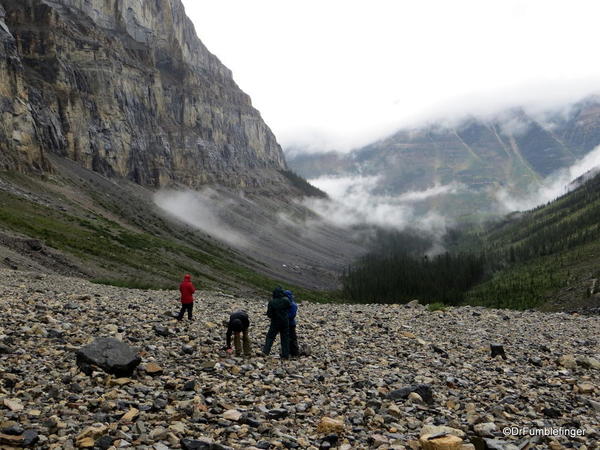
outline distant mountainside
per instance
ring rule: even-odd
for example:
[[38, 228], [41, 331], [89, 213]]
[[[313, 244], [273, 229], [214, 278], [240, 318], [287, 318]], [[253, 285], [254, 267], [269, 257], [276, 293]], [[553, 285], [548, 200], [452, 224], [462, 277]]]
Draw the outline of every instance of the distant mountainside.
[[518, 193], [555, 171], [569, 166], [600, 144], [600, 97], [590, 97], [572, 106], [567, 111], [547, 111], [534, 117], [519, 107], [502, 113], [494, 119], [483, 120], [472, 117], [455, 125], [431, 124], [420, 128], [401, 130], [387, 138], [346, 154], [331, 153], [321, 154], [297, 154], [288, 156], [288, 163], [292, 169], [301, 175], [310, 179], [326, 175], [348, 175], [357, 174], [380, 177], [378, 188], [379, 193], [394, 195], [413, 190], [422, 190], [435, 185], [459, 183], [467, 187], [470, 192], [480, 193], [484, 196], [500, 187], [507, 187]]
[[535, 306], [554, 310], [577, 309], [600, 309], [600, 175], [597, 171], [580, 178], [571, 192], [546, 205], [524, 213], [515, 213], [498, 222], [492, 223], [479, 232], [458, 241], [469, 243], [460, 250], [484, 251], [490, 264], [496, 268], [494, 275], [484, 283], [472, 289], [467, 298], [470, 303], [515, 308], [524, 308]]
[[52, 167], [48, 154], [69, 158], [84, 167], [108, 176], [121, 176], [148, 187], [177, 183], [192, 187], [214, 182], [242, 189], [259, 189], [280, 184], [279, 191], [290, 185], [279, 171], [287, 169], [284, 156], [273, 134], [252, 106], [250, 99], [234, 82], [230, 71], [200, 42], [180, 0], [137, 1], [130, 0], [0, 0], [0, 169], [50, 171]]
[[510, 214], [506, 217], [481, 224], [465, 224], [449, 230], [442, 239], [418, 229], [380, 231], [376, 236], [369, 252], [357, 260], [343, 273], [343, 292], [347, 299], [360, 303], [406, 303], [415, 299], [428, 303], [441, 303], [452, 305], [470, 304], [498, 308], [524, 309], [537, 308], [548, 310], [575, 311], [590, 313], [600, 313], [600, 173], [593, 171], [575, 181], [572, 191], [545, 205], [529, 211]]
[[[257, 291], [264, 296], [278, 284], [294, 289], [301, 299], [323, 299], [313, 291], [335, 290], [339, 284], [339, 275], [345, 266], [364, 250], [348, 233], [322, 223], [307, 209], [283, 196], [251, 194], [239, 195], [238, 191], [215, 185], [201, 192], [182, 191], [187, 201], [180, 204], [184, 215], [178, 216], [155, 204], [155, 191], [123, 178], [108, 178], [67, 159], [48, 155], [56, 171], [41, 178], [14, 172], [0, 172], [0, 267], [81, 277], [103, 283], [129, 287], [174, 288], [184, 273], [192, 273], [202, 288], [225, 288], [240, 295]], [[239, 245], [231, 244], [221, 237], [229, 233], [240, 241]], [[194, 222], [203, 220], [211, 223], [208, 228], [197, 227]], [[197, 202], [196, 198], [206, 198], [205, 203]]]

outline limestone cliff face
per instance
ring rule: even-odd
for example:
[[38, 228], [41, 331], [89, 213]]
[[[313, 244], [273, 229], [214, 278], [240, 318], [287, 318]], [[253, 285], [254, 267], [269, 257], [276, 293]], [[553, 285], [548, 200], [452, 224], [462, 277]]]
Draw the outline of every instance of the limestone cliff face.
[[84, 166], [109, 176], [124, 176], [144, 185], [160, 186], [175, 182], [193, 187], [205, 183], [218, 182], [237, 187], [259, 187], [269, 183], [267, 174], [286, 167], [282, 151], [274, 136], [251, 104], [250, 98], [237, 87], [229, 71], [200, 41], [179, 0], [0, 0], [0, 168], [49, 170], [50, 165], [46, 156], [49, 152], [78, 162]]
[[16, 42], [5, 21], [6, 12], [0, 3], [0, 167], [16, 170], [25, 166], [39, 170], [48, 169], [48, 165], [44, 157], [43, 149], [36, 140], [36, 134], [35, 124], [31, 108], [28, 100], [29, 96], [24, 78], [24, 68], [17, 52]]

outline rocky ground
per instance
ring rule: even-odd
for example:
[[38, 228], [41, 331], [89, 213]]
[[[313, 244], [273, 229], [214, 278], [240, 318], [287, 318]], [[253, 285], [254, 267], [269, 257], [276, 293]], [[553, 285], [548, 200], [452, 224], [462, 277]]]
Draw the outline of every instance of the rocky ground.
[[[236, 298], [223, 292], [199, 292], [194, 321], [177, 323], [170, 314], [178, 309], [176, 291], [139, 291], [96, 285], [78, 279], [7, 270], [0, 273], [0, 447], [75, 448], [127, 447], [162, 450], [169, 448], [298, 448], [523, 449], [598, 448], [600, 415], [600, 318], [596, 316], [502, 311], [468, 307], [432, 312], [419, 305], [334, 305], [300, 304], [299, 339], [310, 346], [313, 355], [283, 362], [276, 356], [239, 359], [225, 355], [223, 321], [236, 306], [246, 308], [252, 317], [251, 336], [255, 351], [259, 351], [266, 329], [265, 299]], [[118, 377], [98, 369], [82, 371], [76, 363], [76, 351], [100, 336], [114, 336], [134, 348], [142, 360], [131, 375]], [[550, 431], [560, 428], [578, 436], [509, 436], [502, 432], [506, 426]], [[490, 357], [490, 344], [503, 345], [507, 359]]]

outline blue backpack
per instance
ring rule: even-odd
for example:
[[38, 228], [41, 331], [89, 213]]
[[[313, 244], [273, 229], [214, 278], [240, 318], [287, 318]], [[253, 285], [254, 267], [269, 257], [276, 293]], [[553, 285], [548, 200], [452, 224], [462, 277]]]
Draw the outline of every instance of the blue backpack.
[[290, 325], [295, 326], [296, 324], [296, 320], [295, 320], [298, 308], [298, 306], [296, 302], [295, 301], [292, 291], [288, 290], [285, 290], [284, 293], [288, 298], [290, 301], [291, 305], [289, 313], [289, 319]]

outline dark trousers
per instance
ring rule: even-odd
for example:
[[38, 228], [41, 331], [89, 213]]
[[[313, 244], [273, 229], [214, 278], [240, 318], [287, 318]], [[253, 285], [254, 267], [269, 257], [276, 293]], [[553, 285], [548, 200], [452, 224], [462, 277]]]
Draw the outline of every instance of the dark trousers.
[[182, 320], [185, 312], [187, 309], [188, 315], [188, 319], [192, 321], [192, 317], [193, 303], [188, 303], [190, 304], [182, 304], [181, 307], [180, 311], [177, 317], [177, 320]]
[[267, 333], [265, 344], [263, 348], [263, 353], [266, 355], [270, 354], [271, 349], [277, 335], [278, 334], [280, 335], [281, 347], [281, 352], [280, 354], [282, 358], [289, 358], [290, 353], [289, 340], [289, 324], [286, 320], [285, 322], [271, 321], [269, 329]]
[[298, 341], [296, 331], [296, 325], [291, 325], [290, 323], [289, 330], [289, 340], [290, 356], [295, 357], [299, 356], [299, 352]]

